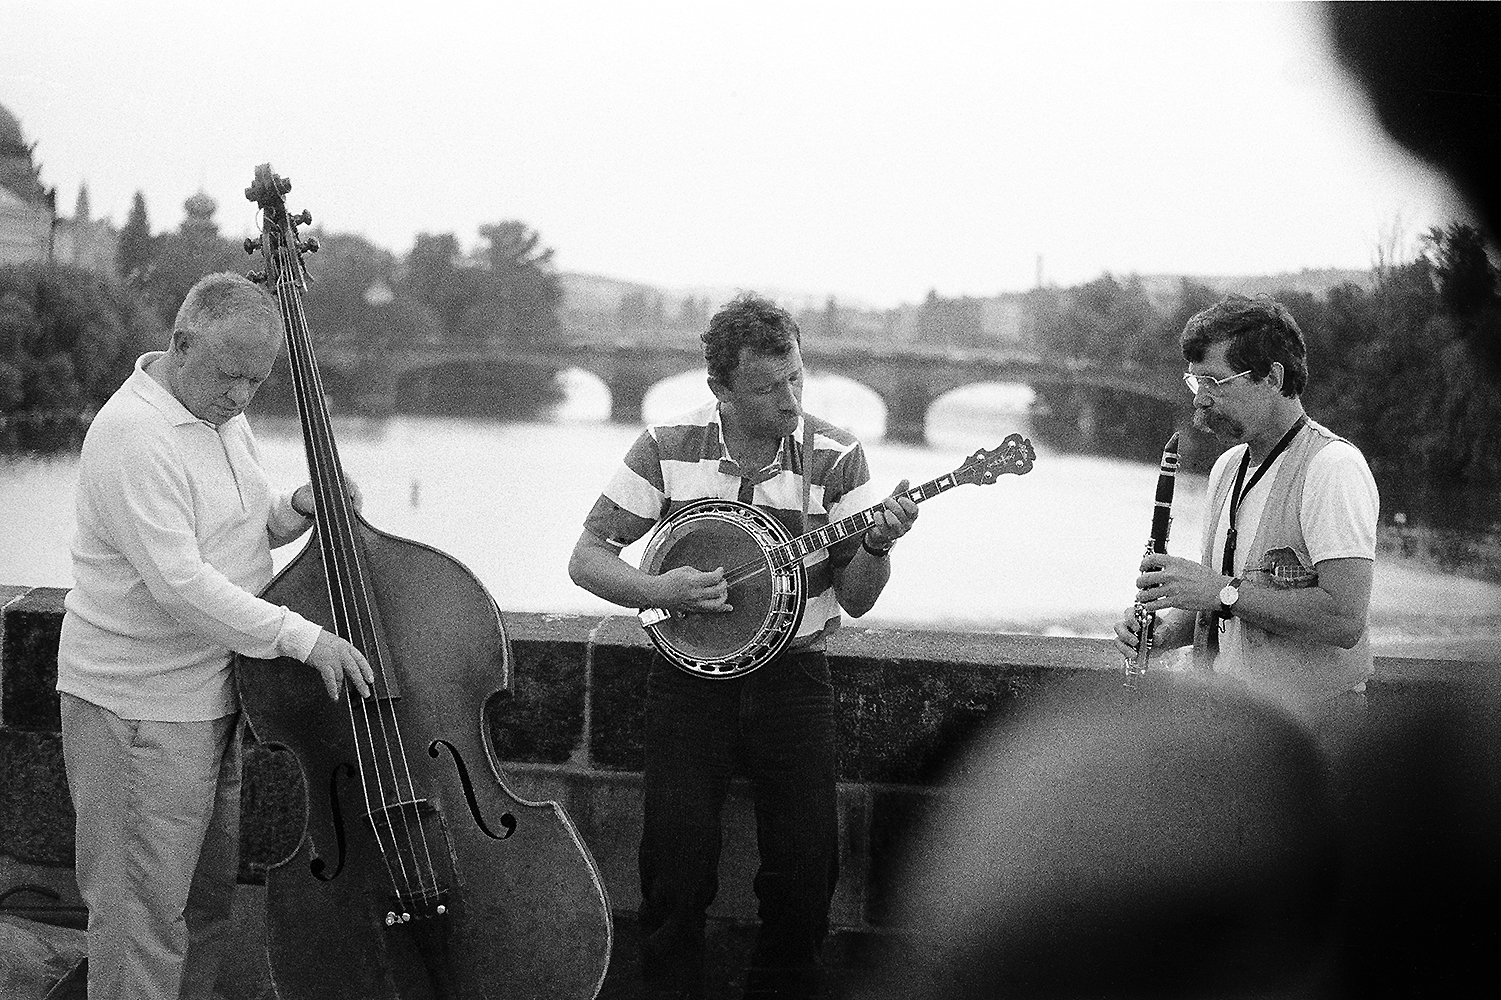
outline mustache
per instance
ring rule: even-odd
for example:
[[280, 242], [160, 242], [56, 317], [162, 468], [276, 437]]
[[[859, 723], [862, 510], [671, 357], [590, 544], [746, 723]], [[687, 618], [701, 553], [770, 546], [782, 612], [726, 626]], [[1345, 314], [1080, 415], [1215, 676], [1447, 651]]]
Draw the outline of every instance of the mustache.
[[1194, 426], [1198, 429], [1229, 438], [1240, 438], [1246, 429], [1243, 423], [1216, 411], [1201, 409], [1196, 409], [1194, 413]]

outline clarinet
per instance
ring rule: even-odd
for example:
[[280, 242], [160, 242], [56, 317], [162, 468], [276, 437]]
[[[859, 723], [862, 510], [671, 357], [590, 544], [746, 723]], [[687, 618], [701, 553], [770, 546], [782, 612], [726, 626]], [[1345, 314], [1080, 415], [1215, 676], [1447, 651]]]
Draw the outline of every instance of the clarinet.
[[[1154, 504], [1151, 532], [1146, 548], [1146, 554], [1166, 554], [1171, 520], [1171, 512], [1177, 469], [1179, 463], [1178, 434], [1174, 433], [1166, 444], [1162, 454]], [[1151, 651], [1157, 614], [1147, 612], [1139, 601], [1134, 607], [1138, 641], [1135, 655], [1125, 662], [1125, 687], [1134, 687], [1134, 678], [1145, 675]]]

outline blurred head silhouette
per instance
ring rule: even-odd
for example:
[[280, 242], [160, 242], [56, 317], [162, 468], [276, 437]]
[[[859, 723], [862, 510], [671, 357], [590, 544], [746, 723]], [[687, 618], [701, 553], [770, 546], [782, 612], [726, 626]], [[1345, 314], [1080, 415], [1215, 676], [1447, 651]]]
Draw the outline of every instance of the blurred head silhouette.
[[1328, 766], [1311, 733], [1277, 706], [1220, 683], [1150, 679], [1139, 697], [1111, 696], [1095, 684], [1071, 685], [1029, 707], [1026, 714], [978, 741], [929, 829], [912, 840], [908, 863], [893, 888], [903, 924], [921, 933], [923, 944], [875, 977], [868, 996], [964, 1000], [987, 997], [1183, 997], [1295, 995], [1321, 976], [1332, 952], [1339, 871], [1336, 827], [1329, 807]]

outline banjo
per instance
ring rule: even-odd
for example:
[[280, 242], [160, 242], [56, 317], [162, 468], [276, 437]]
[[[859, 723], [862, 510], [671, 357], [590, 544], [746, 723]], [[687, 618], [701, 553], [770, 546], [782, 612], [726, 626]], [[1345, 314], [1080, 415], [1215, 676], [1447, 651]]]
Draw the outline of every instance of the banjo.
[[[648, 635], [665, 658], [690, 673], [707, 678], [733, 678], [751, 672], [777, 656], [793, 640], [805, 609], [807, 581], [804, 558], [871, 527], [882, 507], [877, 505], [794, 538], [773, 516], [757, 508], [731, 500], [708, 498], [686, 504], [659, 525], [644, 548], [640, 569], [654, 576], [685, 565], [707, 571], [724, 565], [732, 612], [694, 613], [647, 608], [639, 616]], [[1029, 440], [1013, 432], [996, 449], [975, 451], [957, 470], [906, 491], [903, 495], [919, 503], [963, 483], [991, 484], [1004, 474], [1025, 474], [1032, 469], [1036, 454]]]

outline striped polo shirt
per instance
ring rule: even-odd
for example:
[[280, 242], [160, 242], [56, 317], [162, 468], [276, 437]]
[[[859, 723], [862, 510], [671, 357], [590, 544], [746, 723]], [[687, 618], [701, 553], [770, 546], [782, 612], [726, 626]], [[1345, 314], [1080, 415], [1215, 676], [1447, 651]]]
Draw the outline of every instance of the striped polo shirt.
[[[643, 537], [660, 522], [691, 501], [709, 498], [739, 500], [772, 514], [794, 537], [877, 505], [885, 497], [872, 485], [864, 450], [852, 434], [806, 413], [793, 434], [784, 438], [773, 461], [761, 469], [746, 469], [737, 463], [724, 446], [717, 401], [678, 418], [648, 427], [636, 440], [585, 520], [585, 528], [620, 549]], [[805, 648], [839, 625], [841, 612], [832, 588], [832, 570], [847, 565], [860, 541], [858, 534], [805, 558], [809, 587], [806, 607], [795, 642]], [[803, 455], [804, 420], [813, 430], [811, 458]], [[807, 526], [801, 523], [805, 473], [809, 480]]]

